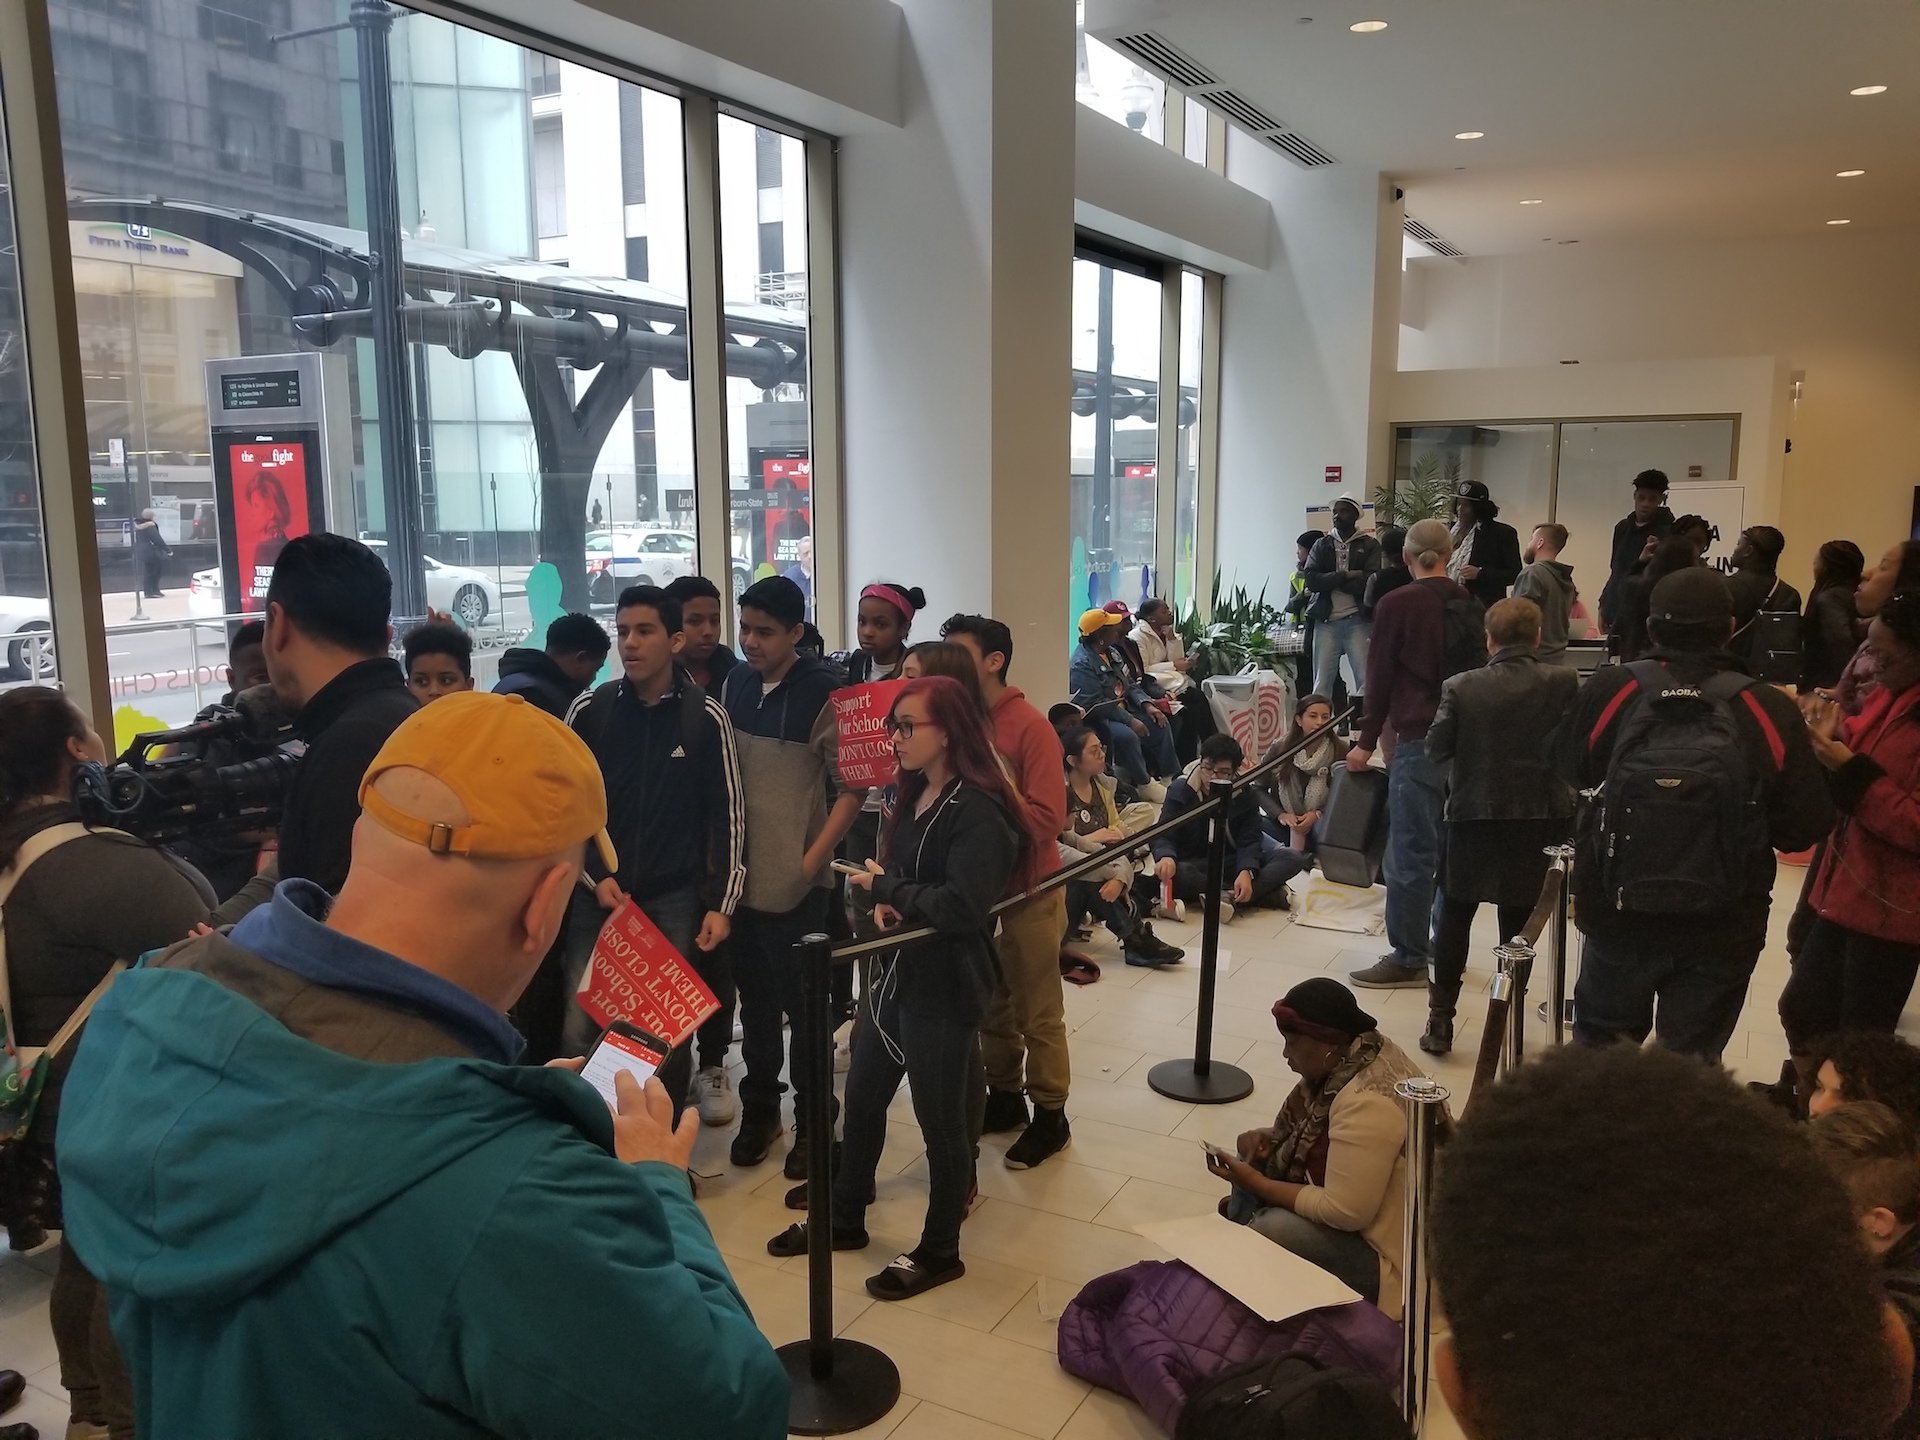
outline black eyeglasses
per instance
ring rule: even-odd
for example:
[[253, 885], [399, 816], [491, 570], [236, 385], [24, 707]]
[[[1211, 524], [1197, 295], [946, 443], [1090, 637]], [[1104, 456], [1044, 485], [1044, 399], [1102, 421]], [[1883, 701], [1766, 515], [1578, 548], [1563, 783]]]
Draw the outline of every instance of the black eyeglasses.
[[916, 722], [909, 718], [889, 716], [885, 722], [886, 731], [889, 735], [911, 740], [917, 724], [929, 729], [936, 729], [940, 728], [935, 722], [929, 721]]

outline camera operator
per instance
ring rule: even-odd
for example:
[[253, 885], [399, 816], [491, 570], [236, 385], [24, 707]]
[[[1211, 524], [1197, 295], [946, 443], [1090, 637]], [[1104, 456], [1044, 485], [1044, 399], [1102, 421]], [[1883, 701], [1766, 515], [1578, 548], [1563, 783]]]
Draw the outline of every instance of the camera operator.
[[[4, 954], [16, 1042], [23, 1047], [46, 1047], [119, 964], [178, 939], [214, 902], [199, 876], [151, 845], [122, 833], [83, 828], [71, 799], [75, 769], [108, 759], [102, 739], [61, 691], [35, 685], [0, 695], [0, 905], [4, 905]], [[63, 1386], [70, 1392], [73, 1421], [119, 1439], [134, 1435], [133, 1397], [125, 1366], [111, 1338], [102, 1290], [63, 1240], [49, 1305]], [[0, 1213], [16, 1248], [31, 1248], [64, 1224], [55, 1163], [64, 1079], [74, 1050], [58, 1053], [24, 1137], [0, 1150]]]
[[[167, 846], [204, 876], [218, 901], [224, 903], [238, 893], [258, 871], [261, 851], [274, 838], [271, 831], [196, 836]], [[228, 645], [230, 688], [218, 703], [205, 707], [195, 717], [195, 723], [207, 722], [222, 711], [236, 708], [241, 693], [271, 684], [264, 656], [264, 621], [252, 620], [237, 626]], [[213, 740], [205, 746], [209, 764], [217, 768], [254, 759], [254, 753], [226, 740]]]
[[360, 815], [359, 783], [387, 737], [418, 708], [399, 666], [389, 655], [391, 579], [383, 561], [369, 547], [344, 536], [315, 532], [289, 541], [276, 560], [267, 595], [264, 646], [267, 670], [279, 699], [296, 712], [295, 731], [308, 747], [286, 795], [277, 860], [218, 911], [217, 923], [232, 923], [269, 899], [277, 878], [306, 878], [330, 893], [336, 893], [348, 874], [353, 826]]

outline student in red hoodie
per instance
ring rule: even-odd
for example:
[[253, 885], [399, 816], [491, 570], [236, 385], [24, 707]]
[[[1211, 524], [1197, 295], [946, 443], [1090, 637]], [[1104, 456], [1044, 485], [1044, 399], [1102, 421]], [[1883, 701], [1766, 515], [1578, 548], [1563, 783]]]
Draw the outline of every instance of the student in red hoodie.
[[[1008, 1168], [1032, 1169], [1070, 1143], [1070, 1130], [1065, 1111], [1071, 1079], [1058, 951], [1066, 927], [1065, 890], [1057, 888], [1001, 914], [998, 944], [1003, 982], [980, 1033], [988, 1087], [985, 1132], [1023, 1131], [1005, 1153]], [[1061, 742], [1047, 718], [1005, 681], [1014, 650], [1010, 630], [1003, 622], [979, 615], [956, 614], [942, 625], [941, 637], [972, 651], [991, 718], [994, 746], [1010, 767], [1024, 803], [1029, 842], [1009, 885], [1012, 893], [1022, 892], [1059, 868], [1057, 837], [1065, 822], [1067, 807]], [[1029, 1096], [1034, 1104], [1030, 1123], [1027, 1106]]]

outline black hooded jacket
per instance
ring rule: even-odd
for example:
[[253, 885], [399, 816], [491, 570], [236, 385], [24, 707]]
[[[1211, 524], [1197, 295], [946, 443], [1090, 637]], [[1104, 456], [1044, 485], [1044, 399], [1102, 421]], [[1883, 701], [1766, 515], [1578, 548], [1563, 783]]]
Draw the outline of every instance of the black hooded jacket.
[[499, 663], [499, 679], [494, 688], [495, 694], [520, 694], [530, 703], [560, 719], [565, 719], [569, 708], [582, 690], [544, 650], [527, 647], [517, 647], [504, 652]]

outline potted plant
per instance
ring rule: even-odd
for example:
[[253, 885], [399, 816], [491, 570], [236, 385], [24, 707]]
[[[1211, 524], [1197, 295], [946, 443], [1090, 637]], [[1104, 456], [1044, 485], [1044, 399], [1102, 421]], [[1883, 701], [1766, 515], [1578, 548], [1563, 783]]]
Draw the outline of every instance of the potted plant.
[[1277, 654], [1272, 632], [1285, 622], [1283, 614], [1265, 600], [1265, 587], [1255, 596], [1238, 584], [1228, 591], [1220, 574], [1215, 572], [1207, 617], [1191, 604], [1176, 626], [1191, 665], [1189, 674], [1196, 684], [1209, 677], [1237, 675], [1250, 668], [1278, 669], [1291, 667], [1291, 659]]
[[1447, 519], [1452, 515], [1461, 474], [1461, 457], [1459, 451], [1428, 451], [1414, 462], [1406, 479], [1377, 489], [1374, 498], [1377, 524], [1406, 528], [1421, 520], [1432, 518]]

